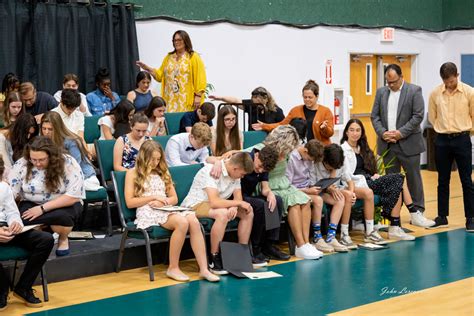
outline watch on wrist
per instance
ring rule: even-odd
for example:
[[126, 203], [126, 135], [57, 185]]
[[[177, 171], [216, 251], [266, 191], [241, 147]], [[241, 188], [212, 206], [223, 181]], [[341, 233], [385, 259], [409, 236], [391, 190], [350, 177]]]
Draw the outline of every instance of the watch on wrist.
[[42, 214], [45, 214], [46, 211], [43, 205], [40, 205], [41, 211], [42, 209]]

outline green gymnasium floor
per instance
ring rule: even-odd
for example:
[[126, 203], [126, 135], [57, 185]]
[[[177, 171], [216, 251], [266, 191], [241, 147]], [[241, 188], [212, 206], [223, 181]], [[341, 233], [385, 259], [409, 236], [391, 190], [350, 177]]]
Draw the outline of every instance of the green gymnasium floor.
[[463, 228], [418, 238], [413, 242], [399, 242], [389, 244], [390, 249], [375, 251], [359, 250], [346, 254], [329, 255], [318, 261], [298, 261], [272, 266], [267, 269], [283, 275], [283, 277], [263, 280], [237, 279], [231, 276], [223, 277], [221, 282], [217, 284], [199, 281], [165, 287], [102, 300], [39, 312], [29, 315], [75, 315], [216, 315], [323, 315], [398, 296], [469, 278], [474, 276], [474, 234], [468, 234]]

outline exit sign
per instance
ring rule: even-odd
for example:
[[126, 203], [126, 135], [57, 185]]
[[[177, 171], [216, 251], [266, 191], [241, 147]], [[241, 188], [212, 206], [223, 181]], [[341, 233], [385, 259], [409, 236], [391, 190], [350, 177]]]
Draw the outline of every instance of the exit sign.
[[381, 41], [384, 42], [392, 42], [394, 41], [394, 37], [395, 29], [393, 28], [383, 28], [381, 31]]

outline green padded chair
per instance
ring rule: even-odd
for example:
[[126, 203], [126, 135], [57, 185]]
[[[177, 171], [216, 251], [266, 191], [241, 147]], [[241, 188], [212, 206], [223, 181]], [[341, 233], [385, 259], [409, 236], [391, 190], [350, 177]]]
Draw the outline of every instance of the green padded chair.
[[253, 146], [259, 143], [263, 142], [267, 135], [267, 133], [263, 131], [246, 131], [243, 133], [244, 137], [244, 148], [248, 148]]
[[100, 138], [100, 127], [98, 124], [98, 120], [103, 116], [90, 116], [84, 118], [84, 138], [87, 144], [93, 143]]
[[174, 113], [165, 113], [165, 119], [168, 132], [169, 135], [174, 135], [179, 133], [180, 121], [183, 116], [186, 112], [178, 112]]
[[[22, 248], [14, 246], [2, 246], [0, 249], [0, 261], [14, 261], [14, 267], [13, 272], [12, 281], [10, 285], [11, 290], [13, 290], [13, 286], [15, 281], [16, 273], [18, 269], [18, 261], [22, 261], [28, 259], [30, 255], [28, 251]], [[49, 301], [48, 287], [47, 284], [46, 273], [43, 265], [40, 274], [42, 284], [44, 300], [45, 302]]]
[[102, 186], [108, 190], [106, 191], [113, 191], [113, 187], [110, 183], [111, 179], [111, 173], [113, 170], [113, 149], [115, 144], [115, 140], [97, 140], [94, 142], [96, 150], [98, 163], [101, 176]]
[[163, 149], [163, 151], [166, 147], [168, 141], [171, 137], [173, 135], [166, 135], [164, 136], [153, 136], [152, 138], [154, 141], [159, 143]]
[[120, 221], [123, 229], [116, 272], [120, 272], [123, 257], [125, 249], [125, 241], [129, 238], [145, 239], [145, 244], [147, 261], [149, 272], [150, 281], [154, 281], [153, 263], [152, 261], [150, 239], [166, 241], [169, 241], [172, 232], [160, 226], [153, 226], [147, 229], [138, 229], [134, 223], [136, 216], [136, 209], [132, 209], [128, 208], [125, 202], [124, 192], [125, 178], [126, 172], [122, 171], [112, 171], [112, 178], [115, 196], [118, 205]]

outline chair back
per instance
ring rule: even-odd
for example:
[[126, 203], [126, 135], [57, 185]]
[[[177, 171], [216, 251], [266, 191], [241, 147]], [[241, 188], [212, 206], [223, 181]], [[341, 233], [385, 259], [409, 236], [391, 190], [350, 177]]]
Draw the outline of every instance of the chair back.
[[190, 165], [170, 167], [169, 169], [172, 179], [174, 183], [178, 198], [178, 206], [182, 202], [187, 195], [190, 189], [194, 179], [197, 173], [203, 166], [203, 164], [194, 164]]
[[100, 127], [98, 124], [98, 120], [103, 116], [89, 116], [84, 118], [84, 138], [87, 144], [92, 144], [96, 139], [97, 141], [100, 137]]
[[112, 173], [111, 171], [115, 197], [117, 202], [119, 213], [119, 217], [123, 228], [127, 227], [127, 223], [133, 222], [136, 217], [136, 208], [131, 209], [127, 207], [125, 200], [124, 191], [126, 171], [113, 171]]
[[168, 131], [168, 135], [174, 135], [179, 133], [179, 131], [180, 123], [181, 119], [186, 112], [177, 112], [175, 113], [165, 113], [165, 119]]
[[101, 175], [102, 182], [102, 186], [107, 187], [107, 181], [111, 181], [111, 171], [113, 171], [113, 151], [115, 143], [115, 140], [96, 140], [95, 145], [99, 167]]
[[247, 148], [251, 147], [255, 145], [264, 141], [267, 135], [267, 133], [263, 131], [245, 131], [244, 133], [243, 131], [244, 139], [244, 149]]
[[165, 150], [168, 140], [170, 139], [172, 135], [166, 135], [164, 136], [153, 136], [152, 139], [156, 142], [160, 144], [163, 149], [164, 150]]

